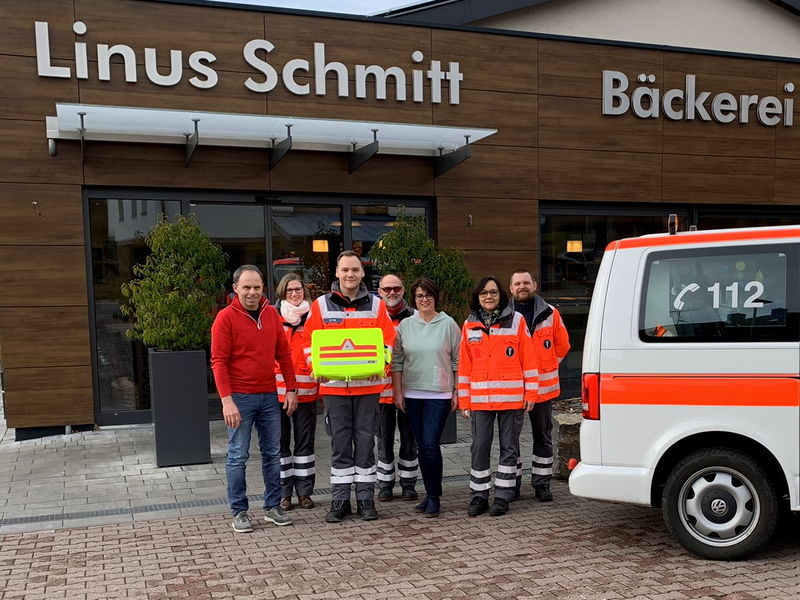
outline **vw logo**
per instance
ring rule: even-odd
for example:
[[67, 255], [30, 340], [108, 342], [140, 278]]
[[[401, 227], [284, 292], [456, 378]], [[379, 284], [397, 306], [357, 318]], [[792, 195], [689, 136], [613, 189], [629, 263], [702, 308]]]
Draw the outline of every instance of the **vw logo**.
[[712, 512], [716, 515], [722, 515], [726, 513], [728, 509], [727, 504], [724, 500], [720, 499], [714, 499], [711, 503], [710, 507]]

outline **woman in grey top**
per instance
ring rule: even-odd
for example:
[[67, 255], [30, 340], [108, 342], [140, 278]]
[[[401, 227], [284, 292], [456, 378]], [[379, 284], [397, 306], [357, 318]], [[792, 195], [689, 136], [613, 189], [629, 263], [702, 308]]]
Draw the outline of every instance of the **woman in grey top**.
[[448, 414], [457, 408], [456, 372], [457, 372], [461, 332], [454, 320], [445, 313], [436, 311], [440, 290], [429, 278], [420, 278], [411, 285], [411, 300], [417, 311], [414, 315], [403, 320], [398, 326], [392, 363], [392, 375], [395, 405], [406, 412], [418, 447], [418, 458], [427, 498], [414, 508], [428, 517], [439, 516], [443, 468], [440, 440]]

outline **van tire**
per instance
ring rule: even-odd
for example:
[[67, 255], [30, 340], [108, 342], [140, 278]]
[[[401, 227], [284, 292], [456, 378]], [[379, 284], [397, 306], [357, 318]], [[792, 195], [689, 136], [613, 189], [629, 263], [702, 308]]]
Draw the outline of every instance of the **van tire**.
[[714, 560], [737, 560], [755, 552], [771, 538], [776, 528], [779, 515], [779, 503], [775, 488], [767, 473], [751, 455], [724, 446], [697, 450], [679, 461], [668, 476], [662, 497], [662, 514], [668, 530], [689, 551], [701, 557]]

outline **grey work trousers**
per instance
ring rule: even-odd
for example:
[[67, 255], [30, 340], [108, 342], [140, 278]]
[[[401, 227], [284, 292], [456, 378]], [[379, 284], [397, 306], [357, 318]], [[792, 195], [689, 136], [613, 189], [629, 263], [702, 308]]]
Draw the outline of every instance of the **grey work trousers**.
[[[553, 472], [552, 413], [553, 400], [548, 400], [543, 402], [537, 402], [529, 413], [533, 440], [533, 450], [531, 483], [533, 487], [551, 484]], [[518, 457], [521, 456], [519, 444], [519, 440], [524, 423], [524, 413], [521, 413], [515, 423]], [[517, 471], [517, 486], [521, 485], [522, 475], [522, 466], [521, 458], [518, 458]]]
[[[418, 477], [418, 463], [417, 447], [407, 414], [403, 411], [398, 410], [394, 404], [380, 403], [378, 410], [378, 427], [377, 432], [378, 460], [378, 468], [377, 475], [379, 487], [393, 488], [398, 474], [402, 489], [414, 488]], [[399, 432], [400, 443], [396, 470], [394, 446], [396, 428]]]
[[325, 405], [325, 421], [326, 429], [331, 439], [331, 476], [332, 500], [350, 500], [351, 484], [355, 483], [356, 500], [373, 499], [377, 477], [374, 449], [378, 400], [378, 394], [350, 396], [328, 395], [323, 397]]
[[495, 420], [497, 420], [500, 451], [498, 466], [494, 479], [495, 497], [509, 501], [513, 500], [516, 478], [518, 456], [517, 451], [518, 446], [517, 421], [523, 410], [471, 410], [472, 445], [471, 449], [470, 493], [472, 498], [479, 497], [488, 499], [491, 487], [491, 449], [493, 438]]

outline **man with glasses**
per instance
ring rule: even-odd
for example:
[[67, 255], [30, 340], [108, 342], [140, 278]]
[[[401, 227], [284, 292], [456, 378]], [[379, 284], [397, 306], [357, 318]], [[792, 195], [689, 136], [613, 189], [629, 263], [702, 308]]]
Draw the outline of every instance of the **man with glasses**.
[[[550, 488], [553, 470], [552, 421], [552, 402], [560, 393], [558, 366], [570, 349], [569, 336], [558, 310], [538, 295], [538, 284], [529, 271], [520, 268], [512, 274], [510, 285], [512, 309], [522, 314], [530, 332], [538, 364], [539, 384], [537, 402], [529, 413], [533, 438], [532, 482], [536, 499], [542, 502], [551, 502], [553, 498]], [[518, 460], [515, 498], [520, 495], [522, 463]], [[519, 414], [517, 425], [517, 445], [524, 421], [523, 414]]]
[[[409, 422], [405, 412], [398, 411], [394, 403], [392, 386], [390, 382], [382, 392], [379, 405], [377, 438], [378, 444], [378, 500], [382, 502], [392, 501], [393, 491], [398, 471], [401, 490], [401, 498], [406, 501], [415, 501], [418, 497], [415, 487], [418, 475], [418, 463], [417, 448]], [[380, 280], [378, 293], [386, 305], [389, 315], [396, 330], [402, 320], [414, 314], [414, 309], [410, 308], [404, 299], [404, 284], [398, 276], [390, 274]], [[400, 431], [400, 445], [396, 472], [395, 467], [394, 441], [396, 428]]]
[[[389, 380], [388, 376], [374, 376], [368, 379], [334, 380], [319, 378], [320, 392], [325, 408], [326, 427], [331, 438], [331, 477], [332, 499], [331, 508], [326, 517], [326, 522], [339, 523], [352, 512], [350, 500], [351, 486], [355, 483], [358, 513], [365, 521], [379, 518], [374, 504], [375, 484], [377, 480], [374, 448], [378, 399]], [[370, 293], [362, 282], [364, 274], [361, 258], [354, 252], [347, 250], [338, 255], [336, 271], [337, 280], [331, 285], [331, 292], [319, 297], [313, 302], [305, 327], [305, 354], [310, 363], [312, 334], [316, 330], [327, 329], [378, 328], [382, 330], [384, 346], [391, 351], [395, 337], [395, 332], [383, 301]]]

